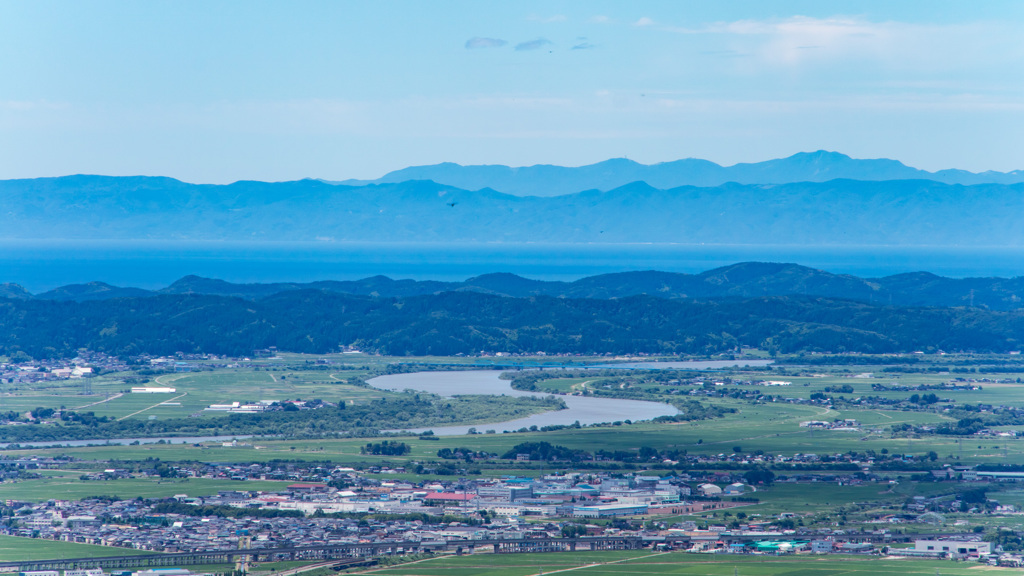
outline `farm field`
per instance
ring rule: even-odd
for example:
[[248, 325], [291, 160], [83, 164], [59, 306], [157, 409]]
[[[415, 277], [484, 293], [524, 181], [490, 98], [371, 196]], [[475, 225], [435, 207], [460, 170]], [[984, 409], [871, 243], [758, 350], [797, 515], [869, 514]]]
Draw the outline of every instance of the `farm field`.
[[[789, 386], [770, 387], [764, 391], [777, 396], [789, 398], [808, 398], [816, 392], [840, 395], [851, 398], [861, 396], [873, 396], [890, 399], [904, 399], [916, 393], [923, 394], [927, 392], [892, 390], [888, 389], [892, 387], [915, 387], [920, 385], [933, 386], [948, 382], [958, 375], [951, 374], [906, 374], [888, 375], [884, 373], [872, 373], [871, 377], [862, 378], [849, 375], [834, 375], [815, 377], [780, 375], [767, 376], [775, 379], [791, 382]], [[1013, 382], [1001, 383], [990, 382], [969, 384], [963, 381], [962, 385], [979, 386], [979, 390], [935, 390], [936, 395], [961, 403], [990, 403], [1024, 405], [1024, 383]], [[1001, 373], [988, 377], [993, 378], [1014, 380], [1024, 377], [1024, 373]], [[851, 387], [853, 392], [832, 393], [826, 388], [844, 385]], [[971, 374], [970, 377], [985, 377], [985, 374]], [[881, 386], [887, 389], [876, 390], [873, 385]]]
[[[710, 454], [729, 453], [736, 445], [748, 453], [760, 450], [770, 454], [816, 453], [824, 454], [883, 449], [896, 453], [925, 454], [933, 450], [943, 458], [953, 455], [975, 462], [1003, 462], [1024, 463], [1024, 446], [1019, 439], [987, 439], [958, 441], [955, 437], [890, 438], [887, 428], [895, 423], [937, 424], [950, 419], [933, 413], [880, 410], [837, 410], [820, 407], [775, 403], [753, 405], [729, 399], [714, 401], [717, 405], [735, 407], [738, 412], [717, 419], [667, 424], [644, 423], [542, 432], [456, 436], [427, 442], [414, 437], [400, 438], [412, 448], [409, 454], [402, 456], [363, 456], [359, 450], [367, 441], [360, 439], [334, 439], [254, 440], [245, 442], [250, 446], [223, 447], [215, 443], [198, 447], [187, 445], [102, 446], [2, 451], [10, 455], [67, 455], [84, 459], [140, 459], [156, 457], [166, 460], [263, 461], [285, 457], [306, 460], [327, 460], [348, 465], [359, 463], [403, 465], [414, 460], [433, 459], [440, 448], [466, 447], [501, 454], [518, 443], [541, 440], [577, 449], [634, 450], [646, 445], [659, 449], [684, 449], [691, 454]], [[814, 431], [798, 426], [806, 419], [856, 418], [867, 428], [877, 427], [881, 433], [820, 430]]]
[[702, 576], [876, 576], [975, 576], [979, 574], [1018, 574], [1020, 569], [998, 568], [976, 564], [910, 559], [892, 559], [833, 556], [824, 557], [808, 556], [760, 556], [700, 555], [684, 553], [655, 553], [648, 551], [564, 553], [500, 555], [485, 554], [457, 557], [445, 557], [372, 572], [384, 576], [530, 576], [572, 571], [577, 576], [659, 575]]
[[202, 412], [212, 404], [229, 404], [234, 401], [253, 402], [262, 400], [309, 399], [319, 398], [332, 402], [341, 401], [356, 402], [379, 398], [387, 394], [378, 390], [346, 384], [346, 379], [366, 377], [367, 371], [341, 368], [329, 370], [304, 370], [300, 367], [268, 367], [256, 371], [252, 368], [218, 369], [212, 372], [201, 372], [159, 375], [141, 386], [168, 387], [177, 389], [174, 393], [148, 394], [133, 394], [128, 392], [134, 384], [127, 384], [124, 379], [131, 374], [110, 374], [91, 379], [92, 395], [82, 395], [83, 380], [44, 382], [4, 390], [3, 409], [26, 411], [37, 407], [52, 408], [66, 408], [94, 412], [97, 416], [151, 418], [181, 418], [196, 414], [205, 417], [224, 417], [224, 412]]

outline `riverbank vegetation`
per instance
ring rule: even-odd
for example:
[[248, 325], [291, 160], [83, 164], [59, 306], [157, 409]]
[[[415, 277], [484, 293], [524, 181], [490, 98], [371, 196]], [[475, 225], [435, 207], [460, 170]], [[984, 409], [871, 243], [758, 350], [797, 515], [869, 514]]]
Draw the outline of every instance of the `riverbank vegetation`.
[[426, 394], [390, 394], [382, 398], [359, 404], [320, 405], [314, 409], [282, 410], [251, 414], [234, 414], [210, 418], [172, 418], [151, 420], [131, 418], [116, 420], [93, 418], [89, 412], [73, 417], [55, 419], [49, 424], [34, 424], [4, 427], [3, 440], [11, 443], [93, 439], [204, 436], [254, 435], [287, 438], [318, 438], [340, 436], [373, 436], [390, 429], [405, 429], [511, 420], [546, 411], [565, 409], [564, 401], [553, 397], [462, 396], [447, 398]]

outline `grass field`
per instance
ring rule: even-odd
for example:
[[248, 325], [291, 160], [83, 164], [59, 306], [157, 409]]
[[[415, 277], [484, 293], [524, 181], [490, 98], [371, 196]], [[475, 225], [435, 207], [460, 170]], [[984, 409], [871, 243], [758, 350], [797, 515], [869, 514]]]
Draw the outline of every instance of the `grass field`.
[[[1024, 384], [1012, 383], [974, 383], [982, 390], [951, 390], [915, 391], [873, 390], [872, 385], [879, 384], [886, 387], [899, 386], [936, 385], [951, 381], [954, 375], [946, 374], [914, 374], [902, 375], [898, 378], [877, 374], [871, 378], [831, 377], [819, 377], [815, 378], [791, 376], [772, 377], [792, 382], [791, 386], [775, 387], [765, 391], [774, 395], [793, 398], [807, 398], [815, 392], [823, 392], [832, 396], [843, 396], [847, 398], [855, 398], [861, 396], [873, 396], [891, 399], [906, 399], [915, 394], [936, 393], [940, 398], [953, 400], [960, 404], [992, 403], [1020, 406], [1024, 405]], [[826, 392], [825, 387], [847, 385], [853, 388], [853, 392]], [[1017, 379], [1024, 375], [1015, 373], [1007, 374], [989, 375], [993, 379]], [[983, 374], [972, 374], [971, 377], [985, 377]]]
[[102, 546], [9, 536], [0, 535], [0, 562], [25, 560], [71, 558], [145, 554], [151, 554], [154, 552], [135, 550], [126, 548]]
[[[85, 459], [142, 459], [156, 457], [166, 460], [261, 461], [284, 458], [354, 464], [388, 462], [401, 466], [413, 460], [436, 459], [436, 452], [443, 447], [467, 447], [501, 454], [520, 442], [545, 440], [551, 443], [586, 450], [635, 450], [644, 445], [660, 449], [685, 449], [691, 454], [730, 453], [736, 445], [746, 454], [759, 450], [772, 454], [816, 453], [823, 454], [886, 449], [892, 453], [924, 454], [934, 449], [942, 458], [961, 455], [964, 462], [1024, 462], [1024, 441], [1017, 439], [1003, 440], [965, 441], [962, 446], [952, 437], [907, 438], [892, 439], [885, 430], [894, 423], [932, 424], [944, 421], [942, 416], [930, 413], [875, 410], [831, 410], [821, 407], [775, 403], [755, 405], [733, 400], [717, 400], [718, 405], [736, 407], [737, 412], [718, 419], [674, 424], [641, 423], [632, 425], [571, 429], [541, 433], [525, 433], [444, 437], [437, 441], [423, 441], [416, 438], [402, 438], [413, 449], [404, 457], [377, 457], [360, 455], [359, 449], [367, 441], [359, 439], [325, 439], [280, 441], [260, 440], [253, 442], [262, 449], [214, 446], [153, 445], [114, 447], [105, 446], [2, 451], [9, 455], [68, 455]], [[857, 418], [868, 428], [878, 427], [882, 432], [811, 431], [798, 425], [803, 420], [841, 418]]]
[[[414, 460], [435, 459], [438, 448], [462, 446], [501, 454], [519, 442], [543, 440], [575, 449], [635, 450], [642, 445], [663, 449], [685, 449], [691, 454], [729, 453], [738, 445], [745, 454], [759, 450], [772, 454], [862, 452], [868, 450], [921, 454], [936, 450], [942, 462], [963, 464], [993, 462], [1024, 463], [1024, 439], [972, 439], [959, 442], [954, 438], [891, 439], [887, 430], [896, 423], [935, 424], [949, 419], [936, 413], [890, 410], [838, 410], [815, 406], [780, 403], [757, 404], [729, 399], [697, 397], [701, 402], [734, 408], [738, 411], [723, 418], [689, 423], [655, 425], [647, 423], [629, 426], [567, 430], [538, 434], [506, 434], [443, 438], [436, 442], [408, 439], [412, 452], [404, 457], [376, 457], [359, 455], [360, 440], [257, 441], [264, 449], [178, 446], [144, 446], [5, 451], [9, 455], [40, 454], [67, 454], [81, 458], [163, 459], [172, 460], [262, 461], [279, 457], [354, 465], [386, 462], [401, 465]], [[200, 413], [208, 404], [261, 399], [316, 398], [362, 402], [388, 393], [344, 383], [349, 377], [365, 377], [370, 370], [397, 361], [447, 363], [481, 362], [487, 359], [447, 358], [392, 358], [357, 355], [333, 355], [330, 359], [347, 364], [330, 370], [313, 370], [312, 357], [286, 354], [279, 359], [267, 360], [261, 369], [243, 368], [159, 376], [150, 384], [174, 386], [179, 391], [172, 395], [125, 395], [86, 409], [111, 417], [164, 418]], [[855, 390], [848, 397], [868, 394], [903, 398], [914, 392], [872, 392], [871, 383], [910, 385], [948, 382], [955, 374], [883, 374], [879, 365], [846, 367], [787, 368], [770, 372], [737, 370], [735, 379], [785, 379], [794, 385], [763, 390], [781, 397], [805, 397], [828, 386], [849, 385]], [[107, 395], [125, 390], [122, 375], [112, 374], [93, 379], [94, 396], [78, 396], [79, 385], [67, 382], [39, 383], [36, 390], [23, 386], [3, 398], [6, 407], [25, 409], [40, 405], [73, 406], [102, 401]], [[981, 391], [941, 392], [939, 396], [954, 398], [959, 402], [994, 402], [1024, 405], [1024, 384], [984, 384]], [[864, 432], [812, 431], [798, 426], [802, 420], [855, 418], [864, 424]], [[572, 378], [546, 381], [540, 384], [571, 391], [594, 379]], [[822, 377], [778, 375], [783, 371], [822, 372]], [[989, 374], [990, 378], [1015, 379], [1018, 374]], [[860, 373], [873, 373], [873, 378], [850, 378]], [[225, 417], [206, 413], [203, 417]]]
[[[85, 381], [76, 379], [0, 386], [2, 393], [0, 408], [22, 412], [38, 407], [79, 409], [118, 418], [146, 409], [135, 416], [164, 418], [187, 416], [212, 404], [245, 401], [319, 398], [333, 402], [343, 399], [356, 402], [388, 394], [377, 390], [347, 385], [343, 382], [351, 377], [366, 378], [372, 370], [378, 370], [395, 363], [458, 364], [507, 364], [507, 359], [490, 358], [428, 357], [413, 358], [372, 356], [359, 354], [308, 355], [282, 354], [276, 358], [258, 360], [260, 368], [218, 368], [212, 372], [165, 374], [150, 378], [147, 386], [167, 386], [179, 389], [176, 394], [140, 395], [127, 394], [107, 401], [111, 397], [129, 390], [133, 385], [124, 381], [135, 373], [108, 373], [88, 380], [93, 394], [82, 395]], [[318, 360], [328, 360], [336, 364], [329, 370], [320, 370], [314, 363]], [[527, 360], [561, 365], [562, 359], [538, 357]], [[595, 362], [602, 358], [573, 358], [576, 363]], [[181, 405], [159, 405], [183, 393], [187, 395], [172, 401]], [[200, 366], [211, 362], [193, 361]]]
[[[972, 563], [907, 559], [887, 559], [872, 557], [817, 556], [757, 556], [701, 555], [682, 553], [660, 553], [644, 550], [634, 551], [571, 552], [567, 553], [450, 556], [369, 571], [382, 576], [528, 576], [568, 571], [584, 576], [607, 576], [636, 575], [729, 576], [734, 574], [756, 576], [898, 576], [975, 576], [979, 574], [1018, 574], [1019, 570], [990, 567]], [[103, 556], [152, 553], [145, 551], [6, 536], [0, 536], [0, 561]], [[303, 565], [307, 562], [279, 562], [254, 567], [254, 571], [265, 572], [272, 568], [279, 571]]]
[[816, 556], [760, 556], [698, 555], [683, 553], [653, 553], [649, 551], [590, 552], [500, 555], [485, 554], [457, 557], [448, 557], [400, 566], [372, 572], [384, 576], [530, 576], [571, 570], [575, 576], [665, 575], [700, 576], [869, 576], [963, 576], [983, 574], [1019, 574], [1019, 569], [997, 568], [974, 564], [911, 559], [886, 559], [871, 557]]
[[2, 400], [4, 410], [26, 411], [38, 407], [62, 407], [94, 412], [97, 416], [155, 418], [186, 417], [197, 412], [207, 417], [221, 417], [224, 413], [202, 413], [203, 409], [212, 404], [266, 400], [303, 399], [319, 398], [333, 402], [341, 400], [359, 402], [383, 396], [386, 392], [345, 384], [347, 378], [367, 376], [366, 370], [307, 370], [300, 366], [272, 366], [258, 370], [252, 368], [220, 369], [215, 371], [159, 375], [152, 379], [146, 386], [163, 386], [176, 388], [177, 392], [169, 394], [125, 394], [132, 386], [123, 380], [131, 374], [108, 374], [90, 380], [93, 395], [82, 395], [83, 380], [46, 382], [5, 387]]

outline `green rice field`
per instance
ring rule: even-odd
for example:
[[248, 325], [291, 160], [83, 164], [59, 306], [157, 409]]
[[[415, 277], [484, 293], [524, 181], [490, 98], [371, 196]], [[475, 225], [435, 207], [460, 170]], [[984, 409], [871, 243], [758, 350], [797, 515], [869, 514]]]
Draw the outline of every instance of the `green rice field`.
[[985, 574], [1020, 574], [1020, 569], [998, 568], [972, 563], [910, 559], [885, 559], [873, 557], [829, 556], [757, 556], [703, 555], [683, 553], [656, 553], [649, 551], [620, 551], [616, 552], [589, 552], [497, 555], [485, 554], [457, 557], [447, 557], [403, 565], [372, 572], [384, 576], [528, 576], [571, 572], [576, 576], [664, 575], [697, 576], [962, 576]]

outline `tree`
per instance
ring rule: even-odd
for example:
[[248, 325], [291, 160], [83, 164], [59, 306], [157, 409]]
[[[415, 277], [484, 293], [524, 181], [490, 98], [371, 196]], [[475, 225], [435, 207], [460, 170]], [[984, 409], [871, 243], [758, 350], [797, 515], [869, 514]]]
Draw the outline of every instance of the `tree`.
[[639, 460], [650, 460], [658, 458], [659, 454], [658, 450], [649, 446], [643, 446], [639, 448], [638, 455]]
[[758, 467], [747, 471], [744, 475], [745, 480], [751, 485], [762, 484], [766, 486], [770, 485], [773, 483], [775, 475], [771, 470], [762, 467]]

